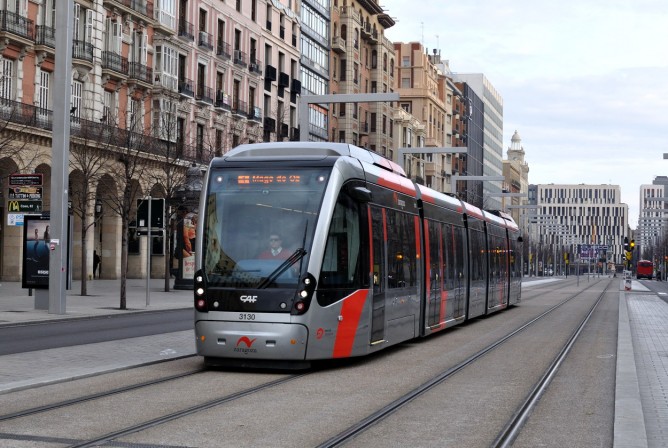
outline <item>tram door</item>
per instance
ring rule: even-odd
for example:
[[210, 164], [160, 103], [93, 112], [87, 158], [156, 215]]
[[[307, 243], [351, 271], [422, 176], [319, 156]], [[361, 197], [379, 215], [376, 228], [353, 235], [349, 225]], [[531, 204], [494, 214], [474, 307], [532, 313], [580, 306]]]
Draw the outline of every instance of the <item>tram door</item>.
[[372, 315], [371, 330], [371, 345], [384, 341], [385, 319], [385, 307], [387, 268], [386, 263], [386, 244], [384, 220], [385, 216], [384, 210], [371, 206], [372, 233], [371, 238], [372, 247], [373, 285]]

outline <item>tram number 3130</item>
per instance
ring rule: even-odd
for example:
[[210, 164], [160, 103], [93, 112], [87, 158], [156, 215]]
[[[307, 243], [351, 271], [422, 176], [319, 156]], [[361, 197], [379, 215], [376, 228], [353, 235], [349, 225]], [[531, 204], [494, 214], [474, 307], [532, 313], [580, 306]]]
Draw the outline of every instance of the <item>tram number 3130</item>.
[[239, 320], [250, 321], [254, 321], [255, 319], [255, 314], [245, 313], [240, 313], [238, 318]]

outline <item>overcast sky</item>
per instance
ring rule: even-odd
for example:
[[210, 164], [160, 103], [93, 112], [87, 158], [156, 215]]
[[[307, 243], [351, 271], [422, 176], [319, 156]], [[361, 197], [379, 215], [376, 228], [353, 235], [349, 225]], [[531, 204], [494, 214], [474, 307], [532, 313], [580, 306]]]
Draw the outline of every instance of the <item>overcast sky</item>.
[[656, 175], [668, 175], [668, 160], [663, 161], [663, 152], [668, 153], [668, 0], [469, 0], [462, 2], [438, 0], [381, 0], [380, 4], [397, 23], [385, 35], [392, 41], [420, 41], [431, 52], [436, 47], [455, 73], [483, 73], [504, 99], [504, 160], [514, 131], [518, 129], [530, 168], [529, 182], [535, 184], [612, 184], [621, 186], [622, 202], [629, 204], [629, 223], [635, 229], [638, 218], [640, 184], [651, 184]]

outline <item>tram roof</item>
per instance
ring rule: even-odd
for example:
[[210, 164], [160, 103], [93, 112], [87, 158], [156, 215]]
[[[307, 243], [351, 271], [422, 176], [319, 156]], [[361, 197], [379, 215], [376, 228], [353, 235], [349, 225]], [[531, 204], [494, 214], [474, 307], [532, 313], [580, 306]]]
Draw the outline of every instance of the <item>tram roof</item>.
[[223, 155], [224, 159], [234, 160], [261, 157], [293, 160], [297, 157], [307, 160], [316, 160], [328, 157], [336, 157], [349, 156], [380, 167], [403, 177], [407, 177], [404, 170], [396, 163], [372, 151], [349, 144], [329, 142], [269, 142], [265, 143], [244, 144], [240, 145]]

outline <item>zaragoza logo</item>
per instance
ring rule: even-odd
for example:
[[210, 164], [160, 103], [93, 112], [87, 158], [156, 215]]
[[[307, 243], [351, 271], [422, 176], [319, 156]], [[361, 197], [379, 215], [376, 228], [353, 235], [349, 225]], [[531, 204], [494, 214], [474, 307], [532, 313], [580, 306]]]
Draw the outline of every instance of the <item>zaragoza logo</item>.
[[[234, 351], [246, 354], [251, 353], [257, 353], [257, 349], [251, 348], [256, 339], [257, 338], [251, 339], [246, 336], [241, 336], [238, 340], [234, 349]], [[247, 348], [239, 347], [243, 343]]]

